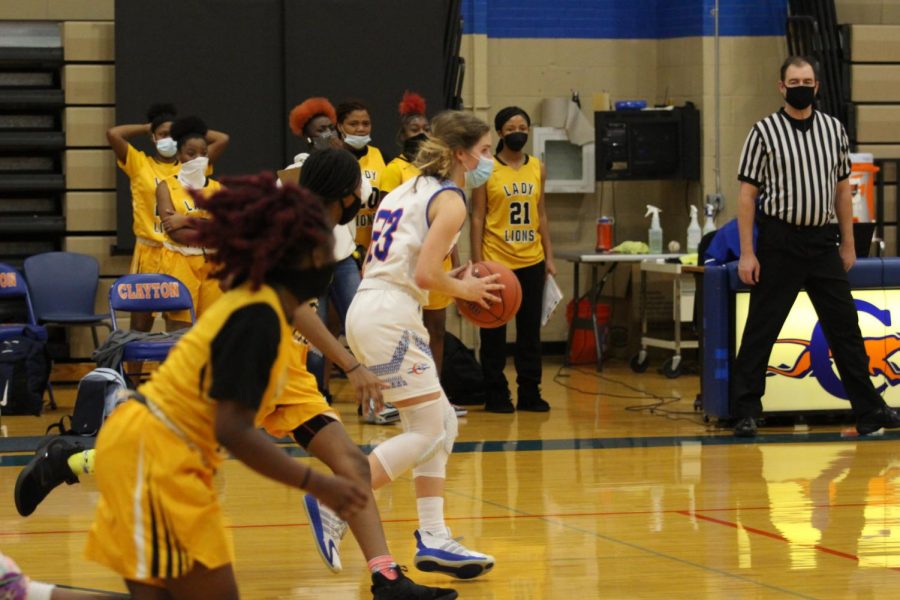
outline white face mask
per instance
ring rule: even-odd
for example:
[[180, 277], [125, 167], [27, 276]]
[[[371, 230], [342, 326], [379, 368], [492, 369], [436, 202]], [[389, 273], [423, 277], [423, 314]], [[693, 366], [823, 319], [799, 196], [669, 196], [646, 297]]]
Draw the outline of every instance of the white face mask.
[[156, 146], [160, 155], [166, 158], [170, 158], [175, 155], [177, 148], [176, 142], [170, 137], [165, 137], [156, 141]]
[[187, 189], [198, 189], [203, 188], [206, 180], [206, 173], [209, 161], [208, 157], [204, 156], [200, 156], [189, 161], [182, 163], [181, 168], [178, 174], [178, 179]]
[[344, 142], [355, 149], [360, 150], [371, 142], [371, 137], [367, 135], [365, 136], [352, 135], [346, 134], [344, 137]]

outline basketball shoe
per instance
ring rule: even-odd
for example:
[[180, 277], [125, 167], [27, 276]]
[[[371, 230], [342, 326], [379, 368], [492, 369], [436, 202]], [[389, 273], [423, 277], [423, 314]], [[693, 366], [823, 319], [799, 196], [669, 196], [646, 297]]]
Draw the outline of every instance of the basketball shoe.
[[381, 411], [376, 413], [374, 400], [370, 398], [364, 419], [368, 423], [382, 425], [390, 424], [400, 420], [399, 410], [391, 404], [386, 403]]
[[456, 539], [452, 538], [448, 528], [445, 536], [435, 535], [427, 531], [419, 530], [414, 533], [417, 543], [417, 550], [414, 561], [417, 568], [422, 571], [429, 572], [439, 572], [447, 574], [459, 579], [472, 579], [488, 572], [492, 569], [495, 563], [494, 557], [473, 551], [465, 547]]
[[317, 550], [328, 568], [335, 573], [339, 573], [342, 569], [342, 564], [340, 558], [340, 544], [348, 528], [348, 524], [329, 508], [323, 505], [311, 494], [305, 494], [304, 499], [304, 507], [307, 514]]
[[[0, 598], [11, 600], [25, 600], [28, 596], [28, 578], [23, 575], [20, 569], [12, 559], [0, 553]], [[454, 598], [457, 596], [453, 595], [446, 598]]]
[[405, 567], [396, 567], [397, 579], [389, 579], [380, 573], [372, 574], [372, 582], [371, 591], [373, 595], [373, 600], [454, 600], [459, 596], [455, 590], [442, 588], [423, 586], [415, 583], [404, 575]]
[[21, 516], [29, 516], [53, 489], [64, 482], [70, 485], [79, 482], [78, 477], [74, 475], [68, 465], [67, 460], [71, 455], [84, 450], [81, 444], [71, 442], [61, 437], [57, 436], [46, 439], [39, 447], [34, 456], [18, 475], [14, 491], [14, 497], [17, 510]]

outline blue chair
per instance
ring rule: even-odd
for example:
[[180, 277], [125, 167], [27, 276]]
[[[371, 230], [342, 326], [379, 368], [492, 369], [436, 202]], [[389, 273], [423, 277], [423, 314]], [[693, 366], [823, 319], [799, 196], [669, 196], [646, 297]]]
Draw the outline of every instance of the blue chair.
[[108, 315], [94, 313], [94, 307], [99, 278], [99, 266], [96, 259], [86, 255], [64, 252], [50, 252], [29, 257], [24, 263], [24, 269], [36, 320], [39, 324], [51, 326], [89, 326], [91, 330], [95, 348], [99, 345], [97, 327], [101, 326], [112, 329], [107, 321]]
[[[24, 278], [18, 270], [7, 264], [0, 262], [0, 300], [22, 299], [26, 309], [26, 323], [0, 323], [0, 340], [4, 340], [19, 336], [27, 336], [46, 342], [48, 338], [47, 329], [37, 323], [29, 291]], [[48, 393], [50, 401], [50, 408], [55, 409], [56, 405], [51, 384], [48, 380]]]
[[[110, 315], [114, 331], [119, 330], [116, 318], [116, 311], [129, 312], [163, 312], [189, 310], [191, 324], [195, 321], [193, 302], [188, 288], [179, 280], [171, 276], [162, 274], [133, 274], [120, 277], [112, 284], [109, 294]], [[172, 340], [142, 340], [125, 343], [123, 351], [122, 362], [162, 362], [176, 342]], [[121, 363], [120, 370], [125, 374]]]
[[0, 340], [8, 339], [15, 336], [25, 335], [26, 330], [39, 340], [46, 341], [48, 337], [46, 328], [38, 324], [35, 318], [33, 306], [25, 279], [17, 269], [5, 263], [0, 263], [0, 300], [22, 299], [26, 309], [26, 323], [0, 323]]

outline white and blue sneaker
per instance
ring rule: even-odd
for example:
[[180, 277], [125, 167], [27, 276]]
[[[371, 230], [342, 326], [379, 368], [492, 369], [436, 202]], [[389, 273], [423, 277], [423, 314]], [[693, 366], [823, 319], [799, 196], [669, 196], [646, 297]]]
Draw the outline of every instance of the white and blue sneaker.
[[330, 509], [321, 504], [312, 494], [306, 494], [303, 501], [317, 550], [328, 568], [335, 573], [339, 573], [342, 569], [339, 550], [340, 544], [348, 528], [347, 523], [341, 519]]
[[459, 579], [471, 579], [487, 573], [494, 567], [495, 561], [494, 557], [473, 551], [462, 545], [458, 540], [451, 537], [448, 529], [445, 536], [439, 536], [423, 530], [418, 530], [414, 533], [417, 543], [417, 550], [414, 560], [417, 569], [427, 572], [438, 572], [447, 574]]
[[391, 424], [400, 420], [399, 410], [391, 404], [386, 403], [381, 411], [376, 413], [374, 400], [370, 398], [365, 418], [365, 422], [372, 424], [383, 425]]

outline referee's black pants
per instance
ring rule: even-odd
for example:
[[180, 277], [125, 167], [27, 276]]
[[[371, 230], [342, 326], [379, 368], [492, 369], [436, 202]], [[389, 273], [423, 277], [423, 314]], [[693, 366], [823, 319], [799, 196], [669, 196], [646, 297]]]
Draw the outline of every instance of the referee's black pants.
[[[542, 373], [541, 341], [540, 336], [543, 295], [546, 276], [545, 261], [538, 264], [513, 270], [521, 285], [522, 291], [522, 302], [515, 318], [516, 324], [516, 335], [514, 361], [517, 374], [518, 401], [526, 405], [540, 398], [540, 388]], [[506, 361], [506, 325], [491, 329], [480, 328], [481, 349], [480, 355], [486, 390], [489, 396], [505, 398], [509, 393], [508, 383], [504, 373]]]
[[798, 227], [777, 219], [758, 215], [757, 258], [760, 264], [759, 280], [751, 290], [749, 310], [740, 349], [734, 366], [733, 393], [736, 417], [759, 417], [762, 413], [761, 399], [765, 391], [768, 361], [775, 341], [801, 288], [805, 289], [816, 311], [853, 411], [857, 418], [883, 406], [883, 400], [872, 384], [868, 371], [868, 359], [858, 323], [858, 315], [839, 253], [834, 229], [827, 227]]

